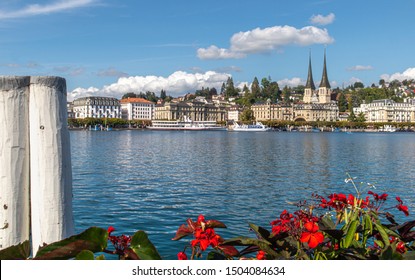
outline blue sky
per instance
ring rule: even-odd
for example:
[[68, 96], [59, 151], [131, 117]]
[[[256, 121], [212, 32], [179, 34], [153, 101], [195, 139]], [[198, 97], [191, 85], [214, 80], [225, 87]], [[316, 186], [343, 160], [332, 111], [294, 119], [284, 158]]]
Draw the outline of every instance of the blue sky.
[[367, 86], [382, 79], [415, 79], [415, 24], [414, 20], [415, 0], [385, 1], [294, 0], [288, 1], [273, 0], [203, 1], [177, 0], [173, 1], [105, 0], [0, 0], [0, 75], [52, 75], [67, 78], [68, 100], [88, 95], [113, 96], [118, 97], [127, 92], [153, 91], [159, 94], [161, 89], [165, 89], [169, 95], [179, 96], [203, 87], [215, 87], [220, 91], [220, 85], [231, 75], [236, 85], [250, 84], [254, 78], [270, 77], [282, 86], [304, 84], [307, 77], [308, 57], [311, 50], [314, 79], [317, 85], [321, 78], [324, 51], [326, 47], [328, 74], [332, 87], [343, 87], [360, 80]]

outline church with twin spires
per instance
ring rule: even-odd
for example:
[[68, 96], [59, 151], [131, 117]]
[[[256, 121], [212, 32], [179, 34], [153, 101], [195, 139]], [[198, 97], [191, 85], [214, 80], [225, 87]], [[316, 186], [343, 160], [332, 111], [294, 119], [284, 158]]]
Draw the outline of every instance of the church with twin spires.
[[326, 52], [324, 52], [324, 61], [322, 77], [318, 90], [315, 86], [312, 73], [311, 58], [311, 53], [309, 57], [308, 75], [303, 97], [303, 100], [292, 105], [281, 104], [277, 103], [273, 104], [270, 101], [265, 104], [255, 104], [251, 106], [254, 116], [257, 121], [274, 120], [306, 121], [310, 122], [315, 121], [326, 121], [333, 122], [339, 120], [339, 109], [336, 101], [331, 100], [332, 91], [329, 82], [326, 61]]
[[326, 61], [326, 52], [324, 52], [324, 59], [322, 77], [318, 90], [314, 83], [312, 71], [311, 58], [311, 53], [309, 57], [308, 76], [304, 91], [303, 102], [293, 105], [293, 120], [298, 121], [338, 121], [339, 109], [336, 101], [331, 100], [332, 91], [329, 82]]

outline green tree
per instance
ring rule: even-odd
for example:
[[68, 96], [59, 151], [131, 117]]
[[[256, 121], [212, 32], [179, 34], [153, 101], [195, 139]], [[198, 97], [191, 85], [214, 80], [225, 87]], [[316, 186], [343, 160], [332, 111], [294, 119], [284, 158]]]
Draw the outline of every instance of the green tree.
[[366, 120], [365, 116], [363, 112], [360, 112], [356, 118], [356, 121], [359, 122], [365, 122]]
[[225, 94], [226, 87], [225, 83], [222, 83], [220, 94], [223, 95]]
[[340, 92], [338, 98], [339, 113], [340, 112], [346, 112], [348, 108], [348, 104], [345, 94], [342, 92]]
[[291, 103], [290, 98], [290, 91], [291, 91], [289, 87], [287, 85], [285, 86], [284, 87], [282, 91], [282, 95], [285, 103]]
[[353, 86], [355, 89], [360, 88], [364, 88], [364, 84], [361, 82], [355, 82]]
[[226, 83], [225, 94], [225, 98], [234, 97], [238, 95], [238, 91], [235, 89], [234, 84], [232, 77], [228, 77], [228, 79]]
[[166, 100], [167, 95], [165, 90], [163, 88], [160, 93], [160, 98], [164, 100], [165, 98]]
[[251, 88], [251, 93], [253, 94], [255, 98], [259, 98], [261, 93], [261, 89], [257, 77], [255, 77], [252, 83]]
[[241, 121], [246, 122], [252, 121], [255, 120], [253, 112], [250, 108], [247, 108], [243, 110], [243, 113], [242, 111], [240, 118], [241, 116]]
[[130, 92], [125, 94], [122, 96], [122, 99], [131, 98], [135, 98], [139, 96], [133, 92]]

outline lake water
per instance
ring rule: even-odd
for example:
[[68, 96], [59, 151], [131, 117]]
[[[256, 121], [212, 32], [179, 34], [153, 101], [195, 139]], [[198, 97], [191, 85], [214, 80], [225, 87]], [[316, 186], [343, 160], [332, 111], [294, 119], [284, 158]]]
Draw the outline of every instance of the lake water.
[[[229, 229], [217, 230], [224, 238], [240, 235], [252, 236], [248, 228], [248, 223], [254, 223], [269, 228], [269, 222], [275, 219], [284, 209], [297, 210], [292, 203], [309, 198], [312, 193], [327, 195], [333, 192], [355, 193], [352, 184], [345, 184], [346, 171], [356, 178], [359, 187], [370, 183], [375, 185], [378, 193], [388, 192], [391, 205], [396, 205], [394, 196], [401, 196], [410, 211], [415, 208], [415, 133], [327, 133], [271, 132], [262, 133], [214, 131], [169, 131], [128, 130], [103, 132], [85, 131], [70, 131], [73, 172], [73, 202], [76, 232], [78, 233], [91, 226], [107, 227], [111, 225], [116, 228], [115, 235], [132, 234], [138, 230], [145, 230], [157, 248], [163, 259], [177, 259], [176, 255], [188, 241], [171, 241], [177, 229], [188, 218], [197, 219], [198, 214], [204, 214], [207, 219], [216, 219], [225, 223]], [[399, 217], [404, 216], [392, 210]]]

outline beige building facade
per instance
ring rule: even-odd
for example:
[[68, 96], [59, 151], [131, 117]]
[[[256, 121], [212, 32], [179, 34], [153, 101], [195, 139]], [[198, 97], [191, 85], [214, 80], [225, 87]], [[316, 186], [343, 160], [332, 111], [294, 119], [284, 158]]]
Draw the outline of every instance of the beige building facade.
[[226, 107], [222, 105], [215, 104], [205, 101], [188, 101], [186, 102], [168, 102], [161, 104], [156, 105], [154, 119], [157, 120], [182, 120], [187, 118], [193, 121], [215, 121], [217, 122], [226, 121], [227, 115]]
[[388, 99], [383, 99], [381, 100], [376, 100], [368, 104], [361, 104], [360, 107], [352, 109], [356, 115], [363, 113], [367, 122], [415, 122], [415, 99], [406, 99], [406, 102], [402, 103], [397, 103], [392, 100]]

